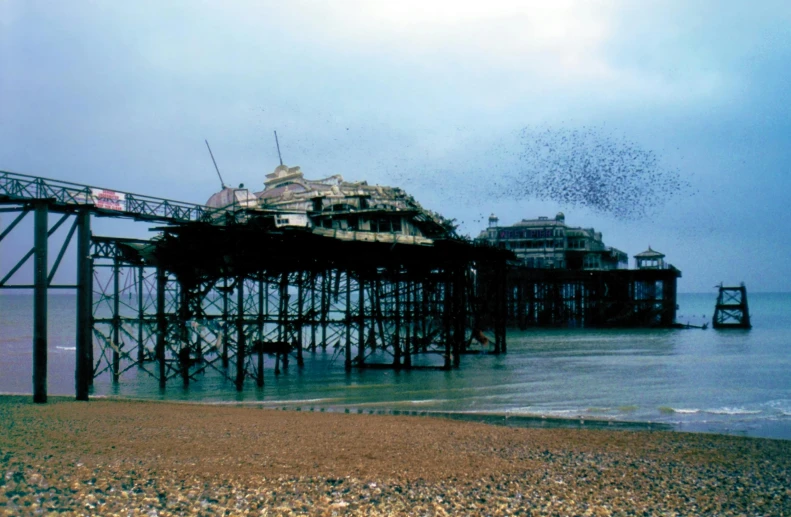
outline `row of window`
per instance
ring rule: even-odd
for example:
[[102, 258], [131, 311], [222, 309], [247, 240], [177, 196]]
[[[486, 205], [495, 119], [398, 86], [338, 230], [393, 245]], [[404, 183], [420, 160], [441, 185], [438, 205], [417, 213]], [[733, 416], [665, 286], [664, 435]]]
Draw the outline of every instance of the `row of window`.
[[562, 260], [545, 259], [544, 257], [528, 257], [524, 259], [524, 264], [526, 267], [533, 268], [563, 269], [565, 265], [564, 261]]
[[[402, 225], [401, 218], [380, 218], [369, 221], [369, 231], [375, 232], [392, 233], [402, 233]], [[320, 220], [320, 224], [323, 228], [347, 230], [354, 231], [359, 230], [358, 220], [335, 219], [325, 218]]]
[[[516, 250], [521, 249], [541, 249], [564, 248], [563, 241], [562, 239], [557, 239], [555, 240], [537, 240], [501, 241], [496, 244], [501, 248], [506, 249], [512, 249]], [[568, 249], [588, 249], [585, 240], [570, 240], [568, 243]]]
[[529, 238], [536, 239], [552, 237], [563, 237], [563, 230], [557, 229], [543, 228], [545, 229], [525, 230], [500, 230], [497, 235], [497, 238], [502, 239], [518, 239]]
[[511, 241], [499, 242], [499, 247], [506, 249], [544, 249], [563, 248], [563, 240], [558, 240], [524, 241]]

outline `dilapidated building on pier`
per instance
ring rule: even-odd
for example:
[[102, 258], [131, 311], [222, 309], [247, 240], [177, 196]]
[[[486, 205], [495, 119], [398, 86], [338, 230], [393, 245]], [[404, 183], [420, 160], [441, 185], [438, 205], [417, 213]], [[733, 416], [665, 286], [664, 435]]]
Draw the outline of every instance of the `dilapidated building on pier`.
[[510, 226], [499, 226], [499, 220], [493, 213], [489, 220], [489, 227], [480, 233], [477, 240], [493, 246], [513, 251], [526, 268], [581, 270], [604, 270], [625, 269], [628, 264], [628, 257], [624, 252], [604, 244], [601, 233], [592, 228], [574, 227], [566, 225], [564, 213], [560, 212], [553, 219], [543, 216], [533, 219], [524, 219]]
[[676, 283], [682, 272], [664, 260], [666, 255], [650, 249], [635, 256], [636, 269], [628, 269], [628, 255], [621, 250], [605, 245], [601, 232], [588, 228], [567, 226], [563, 212], [552, 218], [524, 219], [510, 226], [500, 226], [498, 218], [493, 215], [489, 218], [489, 227], [481, 232], [476, 241], [514, 253], [517, 259], [508, 266], [506, 285], [507, 298], [506, 315], [508, 325], [519, 327], [668, 327], [674, 325], [676, 312]]

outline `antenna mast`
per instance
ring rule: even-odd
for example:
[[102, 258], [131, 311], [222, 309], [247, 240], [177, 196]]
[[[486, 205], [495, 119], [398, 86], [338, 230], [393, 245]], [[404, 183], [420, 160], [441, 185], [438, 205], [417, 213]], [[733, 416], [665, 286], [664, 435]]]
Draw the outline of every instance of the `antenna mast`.
[[206, 139], [205, 141], [215, 168], [221, 182], [221, 186], [223, 190], [226, 186], [224, 182], [216, 162], [208, 142]]
[[283, 162], [278, 139], [276, 129], [274, 132], [279, 159], [281, 167], [283, 164]]

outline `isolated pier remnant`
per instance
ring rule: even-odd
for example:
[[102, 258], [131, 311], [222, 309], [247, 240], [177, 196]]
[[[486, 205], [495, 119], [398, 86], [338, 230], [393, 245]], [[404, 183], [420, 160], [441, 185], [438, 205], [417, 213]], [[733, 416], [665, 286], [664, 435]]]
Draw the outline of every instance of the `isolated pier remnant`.
[[747, 296], [747, 292], [744, 283], [734, 287], [726, 287], [722, 283], [717, 286], [719, 290], [712, 323], [713, 328], [718, 329], [749, 329], [752, 327], [750, 317]]

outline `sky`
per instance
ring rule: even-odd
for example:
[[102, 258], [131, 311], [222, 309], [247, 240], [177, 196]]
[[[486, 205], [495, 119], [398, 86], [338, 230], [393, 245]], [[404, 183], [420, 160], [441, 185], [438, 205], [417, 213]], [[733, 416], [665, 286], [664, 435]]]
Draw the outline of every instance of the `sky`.
[[[460, 233], [476, 237], [494, 212], [502, 225], [564, 211], [567, 224], [600, 230], [606, 243], [633, 256], [651, 246], [684, 272], [678, 287], [681, 292], [713, 292], [714, 285], [745, 283], [750, 291], [791, 291], [791, 243], [786, 226], [791, 198], [791, 4], [783, 1], [510, 1], [355, 0], [270, 2], [266, 1], [44, 1], [0, 0], [0, 169], [202, 204], [221, 186], [203, 141], [208, 139], [225, 181], [260, 191], [264, 178], [279, 162], [272, 131], [277, 130], [285, 163], [300, 166], [310, 179], [340, 174], [347, 180], [402, 187], [426, 207], [458, 221]], [[628, 216], [521, 192], [513, 180], [530, 174], [530, 138], [542, 130], [563, 134], [590, 127], [610, 141], [625, 141], [656, 157], [659, 172], [678, 175], [684, 188], [658, 197], [650, 213]], [[146, 225], [96, 219], [95, 234], [150, 238]], [[6, 263], [28, 244], [18, 231], [0, 245], [0, 262]], [[2, 213], [1, 228], [12, 218]]]

